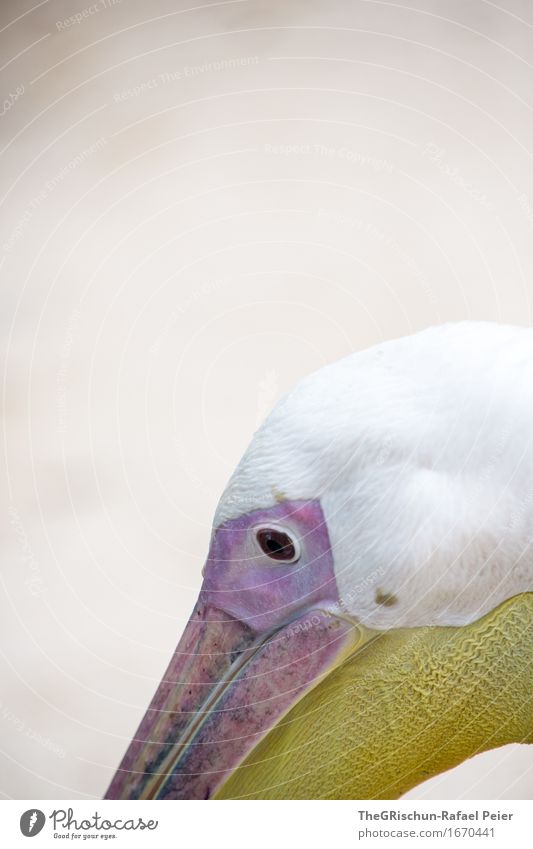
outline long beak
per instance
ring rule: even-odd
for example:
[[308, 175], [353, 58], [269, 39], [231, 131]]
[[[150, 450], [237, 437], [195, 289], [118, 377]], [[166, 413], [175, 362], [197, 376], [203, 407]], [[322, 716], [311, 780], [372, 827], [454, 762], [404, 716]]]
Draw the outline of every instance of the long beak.
[[109, 799], [210, 799], [255, 746], [303, 696], [357, 649], [365, 639], [361, 628], [349, 620], [317, 608], [306, 610], [288, 624], [266, 633], [261, 633], [203, 600], [201, 595], [167, 670], [106, 794]]

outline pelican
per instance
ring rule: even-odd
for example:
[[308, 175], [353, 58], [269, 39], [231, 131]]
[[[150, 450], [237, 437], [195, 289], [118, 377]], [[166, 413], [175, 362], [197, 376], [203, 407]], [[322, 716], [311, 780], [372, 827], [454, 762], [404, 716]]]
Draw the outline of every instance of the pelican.
[[458, 322], [435, 327], [355, 353], [304, 378], [275, 408], [254, 436], [218, 503], [199, 598], [166, 672], [107, 792], [107, 798], [217, 799], [392, 799], [477, 753], [512, 742], [533, 743], [533, 333], [531, 329], [480, 322]]

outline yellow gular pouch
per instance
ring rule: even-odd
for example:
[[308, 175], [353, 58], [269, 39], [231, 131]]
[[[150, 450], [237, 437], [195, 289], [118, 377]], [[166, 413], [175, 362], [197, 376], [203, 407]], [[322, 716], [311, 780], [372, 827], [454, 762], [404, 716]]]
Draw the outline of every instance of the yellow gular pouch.
[[427, 626], [369, 633], [365, 644], [300, 700], [222, 785], [215, 799], [395, 799], [426, 779], [448, 769], [479, 752], [512, 742], [533, 743], [533, 593], [521, 593], [506, 601], [474, 623], [458, 627]]

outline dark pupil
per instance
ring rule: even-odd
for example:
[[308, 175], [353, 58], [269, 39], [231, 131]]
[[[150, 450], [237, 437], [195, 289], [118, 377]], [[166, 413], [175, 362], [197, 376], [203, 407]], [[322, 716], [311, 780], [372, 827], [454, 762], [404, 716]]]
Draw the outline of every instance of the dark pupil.
[[285, 560], [291, 560], [295, 555], [295, 548], [289, 536], [282, 532], [274, 530], [260, 530], [257, 535], [258, 541], [262, 549], [267, 555], [273, 559], [282, 561]]

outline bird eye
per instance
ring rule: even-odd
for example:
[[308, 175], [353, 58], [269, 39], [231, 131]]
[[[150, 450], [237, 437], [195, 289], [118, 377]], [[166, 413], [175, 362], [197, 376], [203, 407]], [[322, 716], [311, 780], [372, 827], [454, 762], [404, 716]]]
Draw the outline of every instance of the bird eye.
[[261, 528], [256, 531], [256, 538], [260, 548], [268, 557], [276, 561], [288, 563], [296, 561], [299, 557], [299, 549], [297, 544], [288, 533], [281, 529], [270, 527]]

